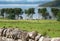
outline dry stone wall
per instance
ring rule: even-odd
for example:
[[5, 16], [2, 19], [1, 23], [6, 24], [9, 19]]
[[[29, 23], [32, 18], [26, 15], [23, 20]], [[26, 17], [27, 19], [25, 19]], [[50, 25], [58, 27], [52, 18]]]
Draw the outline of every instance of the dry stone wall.
[[37, 32], [35, 31], [29, 32], [25, 30], [21, 30], [17, 28], [0, 28], [0, 41], [60, 41], [60, 37], [55, 38], [45, 37]]

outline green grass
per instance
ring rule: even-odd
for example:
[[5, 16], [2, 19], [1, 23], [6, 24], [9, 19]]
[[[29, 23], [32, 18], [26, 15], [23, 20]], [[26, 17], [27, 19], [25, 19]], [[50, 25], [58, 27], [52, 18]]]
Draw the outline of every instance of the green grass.
[[49, 35], [51, 37], [60, 37], [60, 22], [59, 22], [55, 20], [0, 20], [0, 27], [6, 26], [7, 27], [11, 26], [12, 27], [16, 27], [16, 26], [20, 29], [30, 31], [37, 31], [42, 34], [46, 32], [48, 36]]

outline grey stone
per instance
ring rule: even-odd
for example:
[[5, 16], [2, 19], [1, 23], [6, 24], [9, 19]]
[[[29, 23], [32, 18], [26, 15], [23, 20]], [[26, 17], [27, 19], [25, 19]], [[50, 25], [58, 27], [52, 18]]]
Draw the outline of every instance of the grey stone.
[[30, 38], [35, 39], [36, 35], [37, 37], [37, 32], [35, 31], [30, 32], [28, 33]]
[[0, 36], [1, 36], [3, 29], [4, 28], [0, 28]]
[[50, 41], [60, 41], [60, 37], [58, 38], [52, 38], [52, 40]]
[[28, 41], [29, 39], [27, 31], [23, 31], [21, 37], [22, 37], [22, 41]]
[[29, 39], [29, 41], [35, 41], [33, 39]]
[[44, 37], [42, 37], [44, 36], [40, 37], [38, 41], [43, 41]]
[[15, 39], [15, 37], [16, 39], [19, 31], [20, 30], [14, 29], [15, 30], [11, 31], [9, 36], [11, 36], [11, 38]]
[[1, 28], [3, 29], [1, 33], [1, 36], [5, 36], [2, 34], [4, 34], [4, 30], [7, 28]]
[[10, 33], [11, 35], [11, 32], [15, 29], [13, 28], [7, 28], [6, 35], [6, 37], [11, 38]]
[[18, 39], [18, 41], [23, 41], [20, 39]]
[[44, 38], [43, 41], [51, 41], [51, 38]]
[[7, 29], [6, 28], [3, 32], [3, 36], [6, 37], [6, 33]]
[[7, 37], [6, 41], [16, 41], [14, 39], [8, 38]]
[[43, 35], [39, 34], [35, 37], [35, 41], [36, 41], [40, 40], [38, 39]]
[[3, 41], [2, 38], [3, 37], [0, 37], [0, 41]]
[[6, 41], [7, 38], [6, 37], [2, 37], [2, 41]]

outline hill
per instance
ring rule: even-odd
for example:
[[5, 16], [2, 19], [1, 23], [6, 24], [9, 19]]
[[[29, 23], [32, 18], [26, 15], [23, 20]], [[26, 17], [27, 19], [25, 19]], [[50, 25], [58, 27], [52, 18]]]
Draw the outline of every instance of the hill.
[[49, 2], [45, 4], [41, 5], [38, 6], [41, 7], [60, 7], [60, 1], [51, 1], [53, 2]]

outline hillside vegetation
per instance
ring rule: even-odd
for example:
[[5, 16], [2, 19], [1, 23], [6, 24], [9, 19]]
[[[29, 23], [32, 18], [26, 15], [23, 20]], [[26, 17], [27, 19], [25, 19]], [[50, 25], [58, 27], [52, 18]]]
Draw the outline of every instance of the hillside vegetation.
[[0, 27], [4, 27], [2, 26], [9, 27], [18, 27], [20, 29], [30, 31], [34, 31], [32, 30], [37, 31], [40, 32], [38, 33], [44, 34], [44, 33], [50, 36], [51, 37], [60, 37], [60, 22], [59, 22], [55, 20], [0, 20]]

